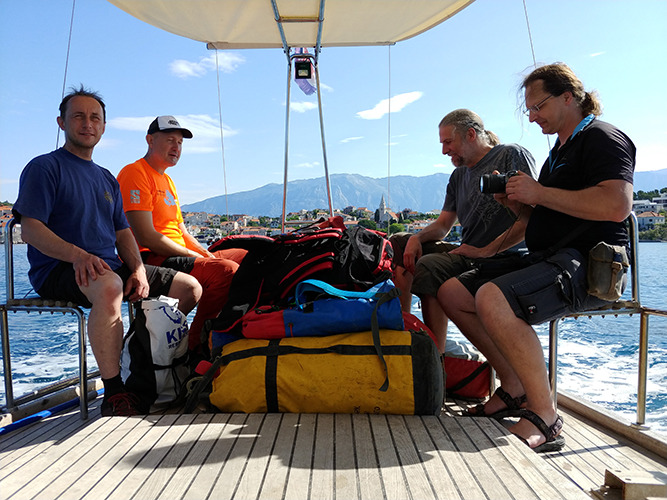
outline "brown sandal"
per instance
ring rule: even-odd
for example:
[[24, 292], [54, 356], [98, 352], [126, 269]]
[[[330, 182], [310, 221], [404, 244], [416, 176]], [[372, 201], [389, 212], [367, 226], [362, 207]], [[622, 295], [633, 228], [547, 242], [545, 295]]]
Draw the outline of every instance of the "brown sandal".
[[[558, 414], [555, 422], [549, 427], [542, 418], [535, 413], [524, 408], [520, 416], [533, 424], [545, 437], [546, 441], [532, 449], [537, 453], [560, 451], [565, 445], [565, 440], [564, 436], [560, 435], [563, 425], [563, 419]], [[527, 444], [526, 438], [514, 434]]]
[[526, 403], [526, 398], [525, 394], [515, 398], [512, 398], [502, 387], [498, 387], [494, 393], [496, 395], [505, 403], [506, 408], [491, 414], [485, 414], [485, 404], [481, 403], [473, 407], [464, 410], [463, 416], [472, 417], [485, 417], [497, 419], [520, 416], [525, 409], [520, 406]]

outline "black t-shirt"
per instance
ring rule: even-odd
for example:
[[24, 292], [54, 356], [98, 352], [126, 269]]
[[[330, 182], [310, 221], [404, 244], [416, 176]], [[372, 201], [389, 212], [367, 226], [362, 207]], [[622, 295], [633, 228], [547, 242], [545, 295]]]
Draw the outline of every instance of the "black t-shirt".
[[[579, 190], [594, 186], [605, 180], [624, 180], [632, 184], [635, 164], [635, 147], [629, 137], [611, 124], [594, 119], [567, 141], [561, 149], [558, 140], [542, 168], [538, 180], [542, 185], [569, 190]], [[527, 226], [525, 240], [529, 251], [543, 250], [553, 246], [583, 223], [583, 219], [570, 216], [542, 206], [538, 205], [534, 208]], [[589, 224], [586, 230], [562, 246], [575, 248], [586, 255], [591, 248], [601, 241], [617, 245], [627, 245], [628, 237], [624, 222], [596, 221]]]

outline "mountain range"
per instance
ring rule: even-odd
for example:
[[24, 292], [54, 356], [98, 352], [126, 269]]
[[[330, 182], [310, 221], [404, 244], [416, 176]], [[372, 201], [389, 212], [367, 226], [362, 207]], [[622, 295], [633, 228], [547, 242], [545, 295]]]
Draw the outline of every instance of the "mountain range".
[[[388, 207], [395, 211], [399, 211], [408, 208], [418, 212], [439, 211], [443, 203], [449, 174], [439, 173], [421, 177], [411, 176], [391, 176], [388, 185], [387, 178], [372, 178], [357, 174], [331, 174], [330, 179], [333, 209], [342, 209], [348, 206], [365, 207], [373, 211], [378, 207], [383, 196]], [[227, 205], [230, 214], [245, 214], [253, 216], [279, 217], [282, 211], [283, 184], [272, 183], [252, 190], [230, 194], [225, 198], [225, 194], [182, 206], [183, 212], [204, 212], [221, 215], [227, 213]], [[287, 212], [296, 212], [302, 209], [328, 208], [325, 178], [321, 177], [313, 179], [288, 181], [286, 208]], [[667, 187], [667, 168], [663, 170], [635, 172], [634, 182], [634, 191], [648, 191]]]

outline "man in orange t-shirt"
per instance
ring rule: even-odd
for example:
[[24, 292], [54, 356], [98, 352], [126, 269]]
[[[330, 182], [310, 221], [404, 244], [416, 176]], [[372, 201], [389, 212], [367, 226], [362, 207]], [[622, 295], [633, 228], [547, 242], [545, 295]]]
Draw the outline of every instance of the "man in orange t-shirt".
[[192, 133], [181, 126], [173, 116], [159, 116], [150, 124], [146, 137], [148, 151], [145, 157], [124, 167], [117, 177], [120, 185], [124, 209], [145, 263], [174, 269], [188, 273], [197, 279], [203, 287], [203, 293], [190, 329], [189, 346], [191, 351], [206, 353], [206, 347], [201, 338], [204, 321], [216, 317], [226, 301], [233, 276], [246, 251], [232, 249], [211, 254], [185, 228], [176, 190], [173, 182], [165, 170], [176, 165], [180, 157], [184, 138], [192, 138]]

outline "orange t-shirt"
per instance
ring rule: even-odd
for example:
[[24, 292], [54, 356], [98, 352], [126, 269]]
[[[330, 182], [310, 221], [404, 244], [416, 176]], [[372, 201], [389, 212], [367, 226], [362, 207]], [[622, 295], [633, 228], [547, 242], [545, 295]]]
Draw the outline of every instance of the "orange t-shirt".
[[[160, 174], [154, 169], [143, 158], [124, 167], [117, 176], [123, 200], [124, 212], [139, 210], [152, 212], [153, 224], [156, 230], [182, 246], [186, 246], [183, 234], [179, 227], [183, 220], [176, 190], [173, 181], [166, 173]], [[140, 246], [140, 251], [145, 251], [150, 249]]]

